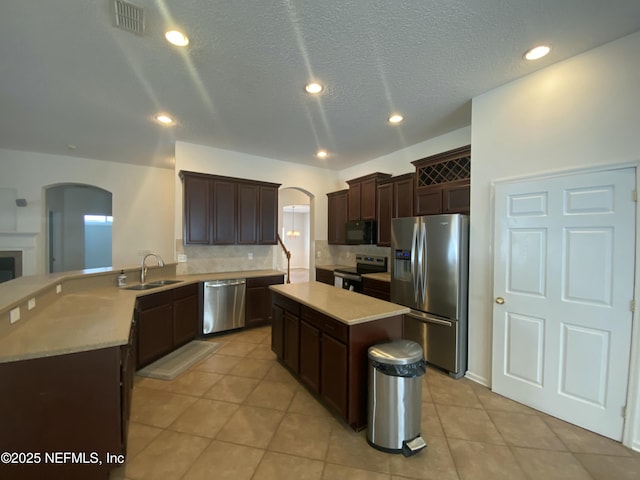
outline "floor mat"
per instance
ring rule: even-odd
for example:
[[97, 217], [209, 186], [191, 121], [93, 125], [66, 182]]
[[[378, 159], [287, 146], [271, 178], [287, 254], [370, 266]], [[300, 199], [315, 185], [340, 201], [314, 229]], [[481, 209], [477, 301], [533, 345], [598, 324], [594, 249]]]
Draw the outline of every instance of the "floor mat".
[[222, 344], [213, 342], [195, 340], [168, 354], [142, 369], [136, 372], [136, 374], [143, 376], [165, 380], [172, 380], [187, 369], [208, 355], [214, 352], [222, 346]]

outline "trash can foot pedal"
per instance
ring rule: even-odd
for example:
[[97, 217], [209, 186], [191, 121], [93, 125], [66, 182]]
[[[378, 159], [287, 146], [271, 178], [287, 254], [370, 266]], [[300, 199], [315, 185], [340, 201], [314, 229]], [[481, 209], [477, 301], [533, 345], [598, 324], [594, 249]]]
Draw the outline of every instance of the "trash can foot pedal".
[[417, 437], [409, 441], [403, 441], [402, 452], [405, 457], [411, 456], [419, 452], [423, 448], [427, 447], [427, 445], [423, 438], [419, 434]]

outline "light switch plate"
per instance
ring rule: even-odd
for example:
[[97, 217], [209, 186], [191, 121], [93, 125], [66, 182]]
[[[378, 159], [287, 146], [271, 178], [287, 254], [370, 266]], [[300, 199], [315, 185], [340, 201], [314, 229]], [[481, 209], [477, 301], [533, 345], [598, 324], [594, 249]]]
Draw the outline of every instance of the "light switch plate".
[[187, 255], [185, 254], [178, 254], [178, 261], [179, 263], [183, 263], [187, 262]]

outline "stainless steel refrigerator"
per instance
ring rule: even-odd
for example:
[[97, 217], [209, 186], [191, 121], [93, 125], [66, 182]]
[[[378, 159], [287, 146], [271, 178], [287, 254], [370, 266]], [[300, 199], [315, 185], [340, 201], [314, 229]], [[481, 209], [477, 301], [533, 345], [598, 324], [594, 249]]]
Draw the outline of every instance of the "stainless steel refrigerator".
[[467, 367], [467, 316], [468, 294], [468, 243], [469, 219], [467, 215], [453, 214], [392, 219], [391, 248], [392, 263], [391, 270], [391, 301], [408, 307], [412, 310], [404, 318], [404, 338], [418, 342], [423, 348], [426, 361], [445, 370], [456, 379], [463, 376]]

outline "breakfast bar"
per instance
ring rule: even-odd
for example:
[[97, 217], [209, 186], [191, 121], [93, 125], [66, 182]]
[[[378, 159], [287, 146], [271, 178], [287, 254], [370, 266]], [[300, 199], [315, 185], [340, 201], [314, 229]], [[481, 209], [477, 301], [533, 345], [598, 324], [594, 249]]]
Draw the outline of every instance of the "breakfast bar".
[[317, 282], [277, 285], [271, 286], [273, 311], [272, 328], [272, 349], [279, 359], [320, 401], [348, 423], [355, 431], [366, 427], [367, 375], [367, 349], [373, 345], [399, 339], [402, 334], [402, 316], [410, 310], [402, 306]]

